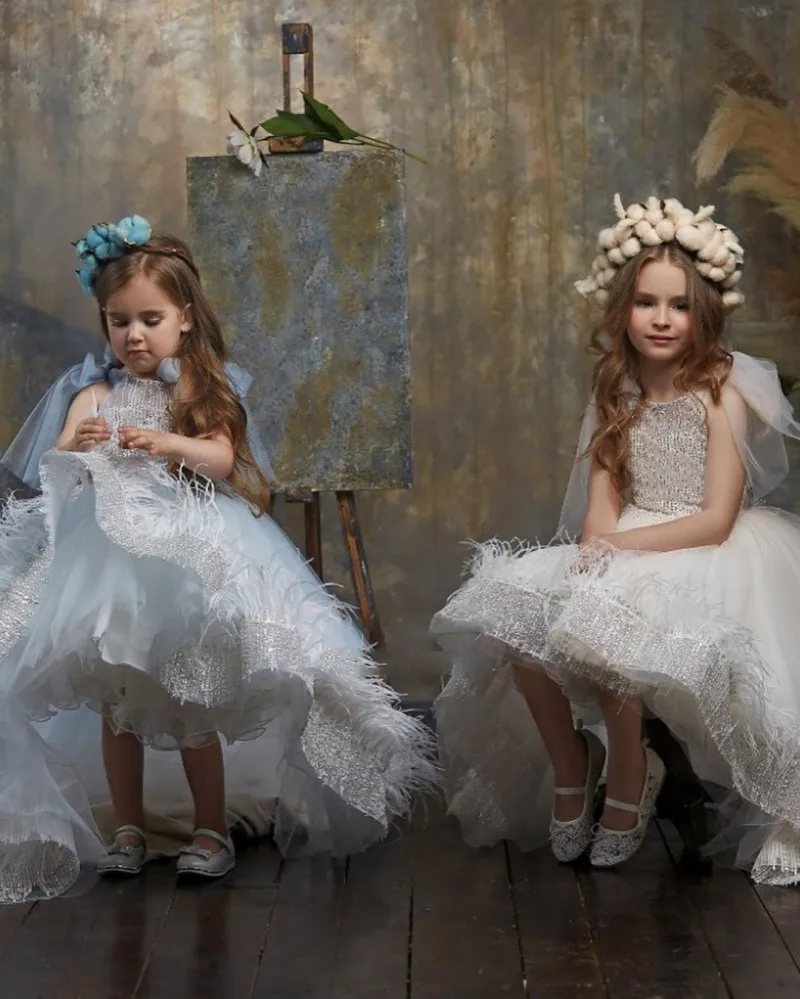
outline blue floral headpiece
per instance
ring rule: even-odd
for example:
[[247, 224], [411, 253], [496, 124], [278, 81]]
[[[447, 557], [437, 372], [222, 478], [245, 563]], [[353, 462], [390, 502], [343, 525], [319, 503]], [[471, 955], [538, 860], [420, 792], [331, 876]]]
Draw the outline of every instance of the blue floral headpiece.
[[101, 265], [121, 257], [131, 249], [146, 245], [152, 236], [152, 229], [148, 221], [141, 216], [133, 215], [122, 219], [116, 223], [102, 223], [91, 226], [85, 237], [77, 241], [74, 246], [82, 265], [75, 271], [80, 285], [87, 294], [95, 295], [94, 285]]

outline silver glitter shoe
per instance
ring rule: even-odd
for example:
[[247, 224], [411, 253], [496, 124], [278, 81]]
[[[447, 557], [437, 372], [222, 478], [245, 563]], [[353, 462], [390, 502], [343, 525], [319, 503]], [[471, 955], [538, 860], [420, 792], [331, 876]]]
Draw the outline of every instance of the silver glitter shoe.
[[235, 867], [235, 849], [231, 839], [224, 837], [214, 830], [201, 828], [194, 831], [194, 837], [204, 836], [214, 840], [220, 844], [221, 850], [213, 851], [200, 847], [194, 843], [182, 848], [177, 863], [177, 874], [183, 878], [213, 879], [224, 877]]
[[568, 863], [578, 859], [584, 853], [591, 843], [594, 826], [594, 801], [597, 785], [604, 766], [606, 751], [602, 743], [591, 733], [585, 730], [580, 733], [587, 744], [588, 762], [587, 779], [585, 785], [577, 788], [563, 787], [554, 787], [555, 796], [583, 796], [584, 800], [583, 810], [579, 816], [572, 820], [559, 820], [553, 817], [550, 824], [550, 840], [552, 853], [557, 860], [563, 863]]
[[[131, 825], [125, 825], [118, 828], [115, 832], [106, 857], [97, 864], [97, 872], [102, 875], [116, 875], [129, 876], [141, 874], [147, 852], [145, 834], [141, 828]], [[133, 836], [137, 837], [138, 842], [134, 844], [121, 844], [120, 839], [124, 836]]]
[[613, 830], [605, 828], [602, 824], [598, 824], [590, 853], [590, 862], [594, 868], [609, 868], [617, 866], [629, 859], [637, 852], [643, 843], [649, 822], [655, 810], [657, 798], [665, 779], [666, 769], [661, 759], [649, 746], [645, 746], [646, 762], [646, 772], [642, 793], [638, 805], [634, 805], [606, 797], [605, 805], [627, 812], [637, 814], [638, 818], [637, 824], [630, 830]]

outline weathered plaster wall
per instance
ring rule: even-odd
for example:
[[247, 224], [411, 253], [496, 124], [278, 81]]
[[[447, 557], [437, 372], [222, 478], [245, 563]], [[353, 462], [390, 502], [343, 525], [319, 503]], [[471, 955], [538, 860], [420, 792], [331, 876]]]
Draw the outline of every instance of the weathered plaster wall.
[[[365, 496], [360, 505], [389, 647], [386, 654], [395, 683], [419, 697], [435, 691], [442, 662], [426, 636], [427, 619], [458, 582], [465, 538], [550, 535], [567, 475], [586, 382], [586, 313], [570, 289], [588, 263], [594, 233], [609, 217], [611, 196], [619, 189], [627, 199], [666, 190], [694, 202], [690, 160], [713, 103], [714, 61], [703, 27], [712, 24], [747, 44], [790, 93], [796, 86], [798, 4], [789, 0], [753, 3], [738, 0], [389, 0], [3, 0], [0, 10], [0, 302], [0, 436], [5, 444], [29, 403], [70, 356], [81, 356], [96, 319], [73, 279], [70, 243], [92, 222], [139, 210], [163, 228], [186, 232], [185, 157], [223, 153], [228, 107], [249, 122], [271, 112], [281, 101], [278, 24], [287, 20], [310, 20], [315, 28], [317, 93], [364, 130], [409, 145], [430, 163], [407, 165], [410, 299], [416, 489]], [[750, 263], [742, 321], [768, 325], [745, 329], [751, 346], [760, 339], [795, 363], [797, 350], [774, 336], [774, 310], [764, 289], [764, 270], [781, 262], [781, 247], [760, 212], [704, 191], [702, 200], [714, 200], [746, 243]], [[330, 516], [328, 565], [341, 560], [337, 525]]]

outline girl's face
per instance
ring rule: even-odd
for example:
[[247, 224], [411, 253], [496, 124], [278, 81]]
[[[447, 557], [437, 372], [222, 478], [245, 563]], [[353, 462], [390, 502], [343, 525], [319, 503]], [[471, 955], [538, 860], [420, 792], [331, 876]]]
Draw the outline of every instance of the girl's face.
[[153, 377], [162, 359], [175, 356], [181, 335], [191, 329], [190, 309], [176, 306], [161, 287], [151, 278], [139, 273], [119, 290], [110, 295], [105, 306], [106, 321], [111, 348], [116, 357], [128, 371], [141, 377]]
[[667, 261], [655, 260], [647, 263], [641, 270], [628, 324], [628, 336], [634, 348], [646, 360], [660, 364], [671, 364], [680, 360], [692, 344], [692, 323], [687, 296], [687, 276], [682, 268]]

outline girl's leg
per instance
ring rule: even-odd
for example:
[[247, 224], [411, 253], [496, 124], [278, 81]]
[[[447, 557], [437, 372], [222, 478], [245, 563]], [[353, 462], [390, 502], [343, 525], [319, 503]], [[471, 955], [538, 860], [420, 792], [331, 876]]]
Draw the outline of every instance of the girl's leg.
[[[142, 828], [144, 821], [143, 800], [144, 747], [137, 736], [129, 732], [116, 732], [104, 713], [102, 731], [102, 754], [117, 825], [132, 825]], [[125, 845], [137, 845], [137, 838], [129, 834], [120, 836], [120, 844]]]
[[[586, 742], [574, 728], [571, 706], [558, 684], [548, 677], [543, 670], [527, 666], [517, 660], [512, 660], [517, 687], [524, 698], [537, 726], [553, 766], [555, 785], [561, 787], [582, 787], [587, 780], [588, 758]], [[561, 821], [570, 821], [581, 815], [584, 805], [583, 798], [578, 795], [568, 795], [555, 797], [553, 817]]]
[[[213, 742], [201, 747], [182, 750], [181, 754], [184, 768], [195, 806], [195, 828], [208, 828], [227, 838], [228, 834], [225, 800], [225, 780], [222, 750], [218, 737], [214, 737]], [[217, 853], [221, 848], [219, 843], [207, 837], [198, 836], [195, 841], [200, 847]]]
[[[643, 788], [647, 765], [642, 739], [642, 714], [640, 701], [632, 698], [621, 698], [604, 691], [598, 691], [597, 696], [604, 716], [608, 739], [607, 796], [632, 805], [638, 804]], [[606, 828], [619, 831], [631, 829], [638, 824], [638, 815], [609, 806], [604, 811], [601, 823]]]

